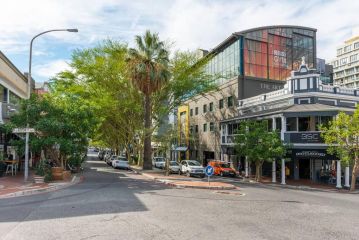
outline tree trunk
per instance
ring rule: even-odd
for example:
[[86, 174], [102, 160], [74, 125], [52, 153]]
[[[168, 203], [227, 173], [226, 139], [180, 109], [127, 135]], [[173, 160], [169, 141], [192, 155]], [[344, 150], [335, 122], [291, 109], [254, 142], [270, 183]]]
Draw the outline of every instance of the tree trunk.
[[145, 130], [144, 142], [143, 169], [146, 170], [151, 170], [152, 168], [152, 162], [151, 157], [152, 153], [151, 144], [151, 128], [152, 124], [151, 120], [151, 111], [152, 113], [151, 104], [151, 100], [149, 95], [145, 95], [145, 104], [144, 115], [145, 120], [144, 124]]
[[257, 162], [259, 161], [255, 162], [256, 166], [256, 175], [255, 179], [258, 183], [259, 182], [261, 181], [262, 171], [262, 166], [263, 162]]
[[355, 159], [353, 168], [352, 172], [352, 176], [351, 185], [350, 191], [354, 191], [356, 188], [356, 179], [358, 175], [359, 169], [359, 158], [355, 153]]

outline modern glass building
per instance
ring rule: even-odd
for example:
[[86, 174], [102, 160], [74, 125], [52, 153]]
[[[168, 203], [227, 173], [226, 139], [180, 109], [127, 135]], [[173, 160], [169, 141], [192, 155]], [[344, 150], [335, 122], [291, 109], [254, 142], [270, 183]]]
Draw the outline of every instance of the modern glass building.
[[290, 76], [290, 72], [300, 66], [301, 58], [304, 56], [309, 67], [316, 68], [316, 29], [305, 27], [282, 25], [284, 26], [270, 26], [251, 29], [234, 33], [210, 52], [209, 55], [214, 57], [208, 63], [206, 67], [207, 72], [211, 74], [217, 74], [221, 76], [217, 83], [222, 84], [229, 79], [239, 75], [257, 78], [282, 81], [286, 80]]

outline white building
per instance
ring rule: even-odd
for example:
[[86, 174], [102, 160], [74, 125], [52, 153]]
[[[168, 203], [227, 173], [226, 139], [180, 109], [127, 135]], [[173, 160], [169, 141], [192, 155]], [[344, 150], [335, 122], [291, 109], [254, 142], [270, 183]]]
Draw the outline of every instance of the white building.
[[337, 48], [337, 57], [332, 61], [333, 69], [333, 73], [334, 85], [339, 85], [348, 87], [353, 88], [359, 88], [359, 35], [356, 36], [349, 39], [342, 45]]

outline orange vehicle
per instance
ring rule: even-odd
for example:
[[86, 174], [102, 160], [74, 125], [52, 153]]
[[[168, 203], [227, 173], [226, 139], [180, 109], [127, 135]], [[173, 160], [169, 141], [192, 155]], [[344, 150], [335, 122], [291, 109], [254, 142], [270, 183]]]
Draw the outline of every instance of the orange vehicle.
[[213, 167], [214, 169], [214, 175], [227, 176], [236, 177], [236, 171], [232, 168], [231, 168], [229, 163], [227, 162], [217, 160], [213, 160], [208, 163], [208, 165]]

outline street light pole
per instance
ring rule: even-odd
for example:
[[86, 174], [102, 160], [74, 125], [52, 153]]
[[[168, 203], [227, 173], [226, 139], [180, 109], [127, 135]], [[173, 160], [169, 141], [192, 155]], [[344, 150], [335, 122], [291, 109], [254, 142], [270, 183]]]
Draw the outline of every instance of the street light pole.
[[[78, 32], [78, 29], [54, 29], [46, 31], [45, 31], [38, 34], [33, 37], [30, 43], [29, 63], [28, 79], [27, 92], [27, 99], [30, 99], [31, 93], [31, 81], [32, 57], [32, 51], [33, 41], [38, 37], [44, 34], [51, 32], [65, 31], [70, 32]], [[27, 182], [28, 178], [29, 155], [29, 133], [30, 132], [26, 131], [25, 142], [25, 158], [24, 181]], [[27, 123], [27, 128], [29, 128], [29, 123]]]

